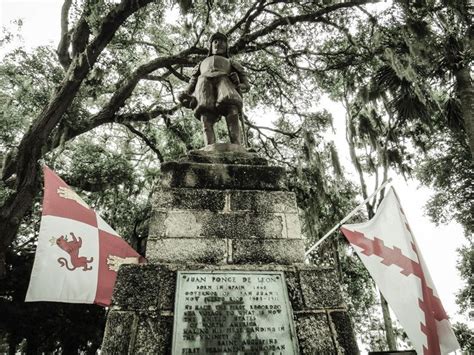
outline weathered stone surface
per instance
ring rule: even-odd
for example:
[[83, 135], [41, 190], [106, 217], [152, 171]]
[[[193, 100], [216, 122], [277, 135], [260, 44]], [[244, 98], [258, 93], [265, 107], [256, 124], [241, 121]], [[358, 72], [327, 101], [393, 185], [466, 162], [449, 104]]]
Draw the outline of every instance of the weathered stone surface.
[[332, 334], [325, 311], [320, 313], [306, 314], [296, 314], [296, 330], [301, 354], [306, 354], [310, 355], [317, 354], [337, 354], [332, 338]]
[[255, 165], [210, 164], [187, 162], [168, 162], [163, 164], [161, 168], [163, 175], [162, 183], [164, 187], [202, 188], [219, 189], [254, 190], [286, 190], [286, 176], [284, 168], [280, 167]]
[[[334, 269], [324, 269], [304, 264], [304, 242], [302, 238], [295, 197], [293, 193], [285, 191], [285, 174], [282, 168], [265, 166], [266, 162], [239, 149], [223, 156], [218, 148], [212, 152], [191, 154], [189, 158], [194, 161], [165, 163], [162, 170], [164, 175], [163, 188], [155, 193], [147, 249], [148, 265], [123, 265], [119, 272], [107, 325], [103, 349], [105, 354], [171, 354], [171, 348], [177, 271], [203, 270], [210, 271], [284, 271], [289, 300], [295, 316], [295, 324], [301, 354], [315, 354], [358, 353], [351, 324], [345, 309], [337, 276]], [[199, 163], [217, 161], [231, 163], [246, 163], [242, 165]]]
[[[321, 269], [300, 263], [292, 265], [272, 264], [258, 265], [254, 264], [224, 265], [214, 265], [207, 263], [197, 263], [187, 260], [190, 263], [181, 262], [170, 264], [125, 265], [119, 271], [116, 290], [113, 299], [114, 303], [109, 314], [104, 342], [106, 353], [143, 354], [147, 353], [170, 354], [176, 281], [176, 274], [178, 270], [255, 271], [284, 271], [286, 284], [291, 306], [295, 314], [295, 325], [301, 354], [334, 354], [339, 353], [358, 354], [357, 345], [354, 338], [352, 326], [344, 308], [340, 308], [339, 302], [328, 302], [328, 298], [341, 299], [339, 286], [319, 287], [321, 283], [325, 284], [324, 279], [335, 279], [334, 270]], [[138, 285], [145, 285], [150, 291], [144, 290]], [[314, 295], [317, 291], [324, 295]], [[337, 304], [338, 310], [332, 307]]]
[[296, 204], [296, 199], [294, 193], [285, 191], [260, 191], [232, 191], [229, 193], [230, 197], [230, 211], [250, 211], [264, 213], [297, 213], [298, 211]]
[[201, 263], [218, 264], [226, 262], [227, 258], [227, 243], [225, 239], [211, 238], [166, 238], [147, 243], [147, 259], [151, 262], [176, 263]]
[[290, 300], [290, 302], [294, 311], [298, 311], [303, 309], [304, 307], [299, 276], [299, 274], [292, 268], [287, 268], [284, 273], [285, 273], [285, 277], [287, 284], [288, 295]]
[[159, 309], [162, 311], [168, 311], [172, 312], [174, 310], [175, 298], [176, 279], [177, 275], [177, 268], [170, 268], [170, 265], [160, 266], [158, 276], [154, 278], [157, 280], [155, 281], [160, 283], [161, 290], [159, 296]]
[[158, 267], [154, 265], [122, 265], [119, 270], [112, 300], [114, 305], [124, 309], [157, 309], [159, 306], [159, 300], [158, 296], [160, 292], [160, 283], [156, 281], [156, 277], [159, 273]]
[[164, 211], [173, 210], [195, 210], [219, 212], [224, 209], [227, 191], [200, 189], [173, 188], [175, 189], [158, 189], [154, 192], [152, 205], [154, 210]]
[[299, 270], [300, 276], [300, 282], [303, 295], [304, 306], [310, 309], [339, 308], [345, 308], [341, 293], [340, 286], [336, 272], [333, 270], [320, 270], [307, 267], [302, 267], [304, 268]]
[[133, 343], [135, 338], [138, 318], [134, 312], [112, 310], [108, 313], [102, 346], [101, 348], [102, 354], [133, 354]]
[[347, 313], [342, 311], [330, 311], [330, 319], [334, 328], [336, 332], [336, 340], [339, 346], [343, 348], [345, 354], [359, 354], [359, 352], [354, 334], [354, 330], [351, 322]]
[[236, 264], [241, 264], [245, 263], [252, 264], [275, 263], [286, 265], [286, 264], [299, 263], [304, 261], [304, 243], [302, 239], [267, 239], [263, 240], [241, 239], [236, 239], [232, 241], [232, 262]]
[[174, 306], [174, 292], [176, 281], [176, 269], [164, 264], [154, 264], [132, 265], [124, 265], [120, 267], [112, 300], [114, 308], [133, 310], [154, 310], [158, 309], [163, 310], [172, 311]]
[[232, 212], [249, 211], [263, 213], [297, 213], [298, 211], [294, 193], [285, 191], [234, 190], [193, 189], [185, 188], [163, 188], [154, 192], [152, 205], [154, 210], [160, 211], [177, 210], [193, 210], [219, 212]]
[[239, 144], [227, 143], [213, 143], [215, 144], [210, 144], [198, 150], [194, 150], [193, 152], [199, 151], [202, 152], [217, 153], [238, 152], [246, 154], [254, 154], [249, 152], [248, 152], [246, 148]]
[[287, 229], [286, 237], [292, 239], [298, 239], [302, 238], [301, 233], [301, 227], [298, 214], [294, 213], [287, 213], [285, 215], [286, 231]]
[[300, 237], [299, 226], [295, 224], [296, 215], [279, 213], [255, 214], [249, 212], [231, 213], [219, 213], [196, 211], [192, 211], [174, 211], [162, 212], [156, 211], [150, 225], [149, 236], [150, 241], [159, 238], [219, 238], [242, 239], [255, 238], [259, 239], [268, 238], [277, 238]]
[[206, 146], [203, 149], [190, 151], [187, 158], [191, 161], [203, 163], [224, 164], [233, 164], [256, 165], [268, 165], [268, 161], [265, 159], [260, 157], [255, 153], [249, 152], [242, 146], [234, 144], [226, 144], [219, 143]]
[[139, 318], [137, 334], [133, 354], [161, 354], [159, 355], [171, 354], [172, 340], [173, 318], [172, 316], [160, 316], [158, 313], [151, 313], [140, 314]]
[[162, 238], [183, 238], [216, 237], [216, 234], [207, 235], [203, 235], [203, 220], [202, 218], [203, 212], [191, 211], [178, 211], [160, 212], [156, 211], [153, 215], [150, 225], [149, 232], [149, 243], [155, 239]]

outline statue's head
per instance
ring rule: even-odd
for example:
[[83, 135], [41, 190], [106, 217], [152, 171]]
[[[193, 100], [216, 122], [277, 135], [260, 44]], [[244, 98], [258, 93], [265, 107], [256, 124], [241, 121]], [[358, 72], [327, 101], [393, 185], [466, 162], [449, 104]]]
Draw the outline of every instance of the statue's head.
[[224, 34], [219, 32], [215, 32], [210, 38], [209, 52], [208, 56], [215, 55], [215, 54], [220, 55], [225, 57], [229, 57], [228, 52], [228, 45], [227, 36]]

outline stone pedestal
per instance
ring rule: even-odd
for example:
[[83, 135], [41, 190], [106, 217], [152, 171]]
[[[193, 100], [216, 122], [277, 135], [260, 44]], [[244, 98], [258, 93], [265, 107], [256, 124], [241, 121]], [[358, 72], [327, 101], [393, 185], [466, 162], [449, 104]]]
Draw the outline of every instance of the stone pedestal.
[[[294, 193], [286, 191], [285, 174], [283, 168], [268, 166], [266, 161], [237, 147], [219, 145], [209, 152], [191, 152], [186, 161], [165, 163], [162, 168], [163, 176], [161, 189], [155, 193], [147, 249], [148, 265], [124, 265], [120, 269], [106, 328], [102, 349], [105, 354], [171, 354], [177, 272], [191, 270], [239, 272], [244, 271], [261, 272], [278, 271], [284, 273], [300, 354], [335, 353], [357, 354], [358, 350], [351, 325], [341, 294], [336, 273], [333, 269], [304, 265], [304, 242], [302, 238]], [[268, 354], [286, 354], [286, 351]]]

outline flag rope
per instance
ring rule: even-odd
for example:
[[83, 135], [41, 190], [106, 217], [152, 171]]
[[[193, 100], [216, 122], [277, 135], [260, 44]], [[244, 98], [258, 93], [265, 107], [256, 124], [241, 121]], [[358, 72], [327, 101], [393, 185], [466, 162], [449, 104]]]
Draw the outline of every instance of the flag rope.
[[335, 231], [339, 228], [349, 219], [357, 212], [372, 198], [384, 188], [388, 184], [392, 181], [392, 178], [389, 178], [375, 191], [361, 203], [337, 224], [327, 233], [319, 240], [305, 252], [305, 257], [306, 259], [309, 255], [311, 253], [331, 235]]

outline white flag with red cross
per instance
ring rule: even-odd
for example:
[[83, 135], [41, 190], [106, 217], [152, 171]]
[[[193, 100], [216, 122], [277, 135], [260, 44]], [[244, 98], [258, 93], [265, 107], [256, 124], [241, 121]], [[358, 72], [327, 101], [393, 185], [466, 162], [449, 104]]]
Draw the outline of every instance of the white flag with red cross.
[[75, 303], [93, 303], [106, 306], [110, 304], [119, 266], [124, 263], [138, 263], [145, 260], [132, 248], [93, 210], [60, 178], [48, 167], [43, 167], [45, 183], [42, 216], [35, 258], [28, 290], [25, 301], [45, 301]]
[[410, 228], [395, 191], [391, 188], [385, 197], [373, 218], [369, 221], [364, 223], [343, 225], [341, 230], [352, 245], [379, 288], [385, 298], [395, 313], [418, 354], [431, 355], [446, 354], [460, 348], [445, 311], [438, 296], [432, 280]]

